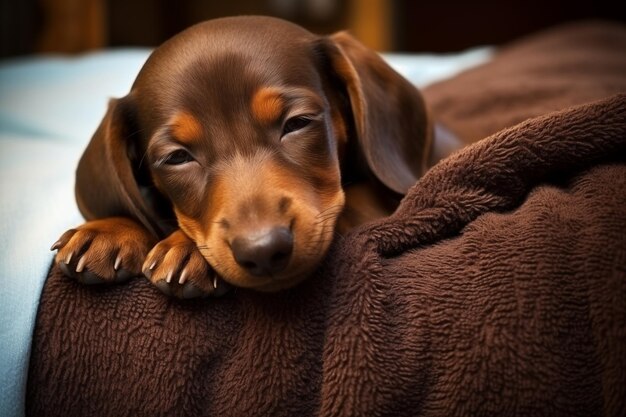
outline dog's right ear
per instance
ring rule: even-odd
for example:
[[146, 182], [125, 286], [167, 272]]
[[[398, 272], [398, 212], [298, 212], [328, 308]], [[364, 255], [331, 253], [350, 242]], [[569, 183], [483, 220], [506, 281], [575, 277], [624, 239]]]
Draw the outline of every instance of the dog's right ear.
[[345, 162], [362, 157], [373, 174], [384, 186], [398, 194], [405, 194], [408, 190], [427, 169], [427, 163], [432, 141], [431, 122], [424, 99], [416, 87], [390, 67], [378, 54], [366, 47], [346, 32], [340, 32], [331, 36], [319, 39], [316, 45], [316, 51], [325, 58], [326, 70], [339, 80], [338, 86], [346, 91], [349, 100], [351, 113], [345, 117], [353, 123], [355, 130], [352, 144], [358, 145], [359, 152], [353, 152], [346, 156]]
[[139, 131], [137, 122], [136, 108], [131, 94], [121, 99], [110, 99], [107, 112], [93, 136], [80, 160], [76, 174], [75, 194], [79, 209], [87, 220], [118, 216], [131, 218], [139, 222], [157, 237], [161, 234], [157, 216], [143, 197], [137, 182], [137, 168], [142, 155], [138, 154]]

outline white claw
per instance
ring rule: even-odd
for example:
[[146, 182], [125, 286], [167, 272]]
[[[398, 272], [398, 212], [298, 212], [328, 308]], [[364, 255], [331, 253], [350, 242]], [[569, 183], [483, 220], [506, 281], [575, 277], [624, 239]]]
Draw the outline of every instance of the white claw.
[[170, 270], [170, 271], [167, 276], [166, 278], [166, 282], [169, 283], [171, 282], [173, 274], [173, 270]]
[[153, 270], [155, 267], [157, 263], [156, 259], [149, 267], [149, 270]]
[[181, 285], [185, 283], [187, 279], [187, 269], [184, 269], [179, 278], [179, 284], [181, 284]]
[[213, 285], [214, 289], [217, 289], [217, 278], [215, 275], [213, 278]]
[[79, 259], [79, 260], [76, 267], [76, 272], [79, 273], [83, 271], [85, 262], [85, 258], [84, 256]]
[[119, 268], [121, 263], [121, 255], [118, 254], [115, 261], [114, 265], [114, 269], [116, 272]]
[[73, 256], [73, 252], [71, 252], [67, 257], [65, 263], [69, 265], [69, 263], [70, 263]]

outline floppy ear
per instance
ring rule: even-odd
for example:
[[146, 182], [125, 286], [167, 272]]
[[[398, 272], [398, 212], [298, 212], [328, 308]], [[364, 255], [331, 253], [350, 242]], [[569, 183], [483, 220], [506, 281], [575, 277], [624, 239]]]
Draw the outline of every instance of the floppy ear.
[[377, 54], [363, 45], [345, 32], [340, 32], [322, 40], [326, 54], [330, 61], [330, 65], [335, 74], [343, 83], [348, 94], [358, 143], [366, 163], [373, 173], [387, 188], [404, 195], [408, 190], [426, 170], [431, 143], [431, 128], [425, 104], [421, 95], [415, 86], [396, 72]]
[[143, 197], [137, 181], [139, 175], [137, 158], [138, 132], [135, 107], [131, 95], [120, 99], [111, 99], [107, 112], [87, 147], [80, 160], [76, 173], [75, 195], [81, 213], [88, 220], [119, 216], [131, 218], [141, 223], [156, 237], [162, 232], [158, 224], [158, 217]]

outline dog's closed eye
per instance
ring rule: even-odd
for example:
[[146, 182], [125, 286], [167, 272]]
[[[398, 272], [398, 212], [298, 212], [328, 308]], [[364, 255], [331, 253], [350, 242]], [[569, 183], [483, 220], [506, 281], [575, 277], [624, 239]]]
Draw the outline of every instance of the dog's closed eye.
[[162, 160], [157, 163], [160, 165], [181, 165], [190, 162], [194, 161], [193, 157], [187, 150], [183, 149], [178, 149], [165, 156]]
[[281, 136], [282, 137], [288, 134], [302, 129], [307, 126], [312, 122], [312, 118], [308, 116], [296, 116], [288, 119], [284, 124]]

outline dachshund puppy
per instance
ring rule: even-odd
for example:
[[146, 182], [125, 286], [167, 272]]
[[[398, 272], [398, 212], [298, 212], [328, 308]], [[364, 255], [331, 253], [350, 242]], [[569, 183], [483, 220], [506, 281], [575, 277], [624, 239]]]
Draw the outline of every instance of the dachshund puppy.
[[113, 100], [78, 165], [76, 181], [77, 204], [88, 222], [63, 234], [51, 249], [59, 249], [55, 260], [66, 274], [86, 284], [121, 281], [143, 274], [164, 292], [183, 299], [219, 293], [222, 282], [261, 291], [274, 291], [291, 287], [310, 275], [325, 255], [337, 228], [343, 232], [363, 222], [392, 213], [401, 197], [426, 169], [431, 148], [431, 129], [423, 100], [416, 88], [389, 67], [375, 52], [370, 51], [345, 32], [326, 37], [317, 36], [294, 24], [270, 17], [235, 17], [208, 21], [191, 27], [157, 48], [146, 62], [127, 96]]

